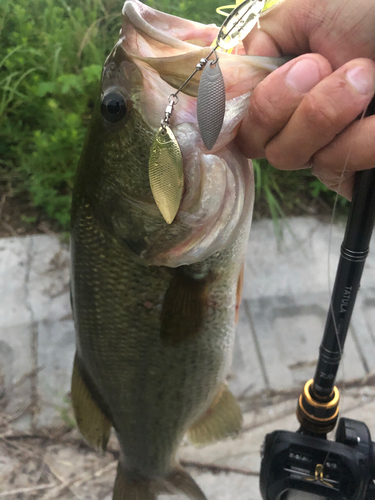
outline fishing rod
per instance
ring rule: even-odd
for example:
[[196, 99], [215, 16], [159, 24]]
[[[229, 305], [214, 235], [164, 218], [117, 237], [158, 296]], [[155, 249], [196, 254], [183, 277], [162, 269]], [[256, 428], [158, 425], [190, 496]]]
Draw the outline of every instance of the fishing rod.
[[[329, 309], [324, 331], [314, 378], [306, 383], [298, 400], [297, 409], [297, 417], [301, 428], [296, 432], [278, 430], [266, 435], [261, 452], [262, 457], [260, 477], [260, 489], [263, 500], [375, 500], [375, 444], [365, 423], [342, 417], [338, 422], [335, 441], [327, 441], [327, 433], [333, 430], [337, 423], [339, 412], [339, 392], [334, 383], [339, 366], [350, 321], [367, 255], [375, 218], [375, 168], [356, 173], [352, 204], [349, 213]], [[375, 114], [375, 97], [369, 105], [366, 115]]]

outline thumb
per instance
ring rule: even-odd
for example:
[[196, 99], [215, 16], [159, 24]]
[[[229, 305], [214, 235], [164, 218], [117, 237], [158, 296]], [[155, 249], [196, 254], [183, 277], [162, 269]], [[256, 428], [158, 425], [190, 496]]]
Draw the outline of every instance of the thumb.
[[298, 55], [303, 53], [310, 52], [309, 43], [309, 35], [310, 33], [308, 20], [311, 15], [316, 9], [315, 0], [305, 0], [302, 2], [299, 0], [278, 0], [269, 11], [266, 10], [260, 17], [258, 27], [255, 27], [243, 41], [244, 46], [247, 54], [253, 55], [277, 57], [285, 54], [292, 55]]

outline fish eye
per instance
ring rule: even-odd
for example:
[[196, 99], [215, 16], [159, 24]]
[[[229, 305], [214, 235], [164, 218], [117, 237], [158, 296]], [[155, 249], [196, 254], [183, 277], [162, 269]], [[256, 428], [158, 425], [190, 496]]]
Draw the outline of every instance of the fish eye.
[[126, 104], [125, 98], [120, 92], [112, 90], [105, 94], [102, 100], [100, 108], [103, 116], [106, 120], [112, 123], [116, 123], [120, 121], [126, 114], [127, 109]]

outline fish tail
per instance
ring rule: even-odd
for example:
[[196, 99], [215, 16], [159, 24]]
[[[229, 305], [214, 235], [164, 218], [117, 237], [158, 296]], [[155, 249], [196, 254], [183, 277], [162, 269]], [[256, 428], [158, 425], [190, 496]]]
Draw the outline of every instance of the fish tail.
[[166, 479], [168, 484], [171, 486], [172, 493], [182, 493], [191, 500], [207, 500], [206, 496], [188, 472], [182, 468], [178, 467], [172, 471], [172, 473], [168, 475]]
[[177, 468], [164, 478], [157, 479], [143, 478], [132, 479], [128, 477], [123, 466], [119, 462], [113, 494], [113, 500], [157, 500], [159, 494], [163, 494], [167, 493], [171, 494], [182, 493], [191, 500], [208, 500], [191, 475], [181, 468]]

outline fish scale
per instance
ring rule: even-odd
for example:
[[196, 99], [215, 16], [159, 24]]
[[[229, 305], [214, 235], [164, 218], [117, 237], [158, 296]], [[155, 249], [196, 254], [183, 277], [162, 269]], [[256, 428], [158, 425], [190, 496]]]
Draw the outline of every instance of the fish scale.
[[[233, 338], [228, 336], [234, 310], [226, 305], [234, 300], [235, 282], [227, 279], [212, 288], [212, 300], [223, 305], [212, 310], [206, 325], [204, 338], [177, 346], [167, 347], [162, 344], [158, 333], [160, 329], [160, 297], [166, 292], [171, 276], [162, 268], [137, 265], [118, 241], [93, 222], [91, 207], [80, 213], [76, 222], [79, 232], [73, 233], [74, 247], [74, 267], [81, 269], [74, 281], [75, 310], [79, 311], [76, 320], [78, 354], [84, 358], [85, 367], [111, 411], [114, 425], [124, 450], [127, 463], [144, 474], [164, 474], [170, 469], [170, 457], [174, 455], [179, 442], [189, 426], [207, 407], [216, 393], [221, 382], [222, 364], [232, 347]], [[228, 264], [229, 253], [212, 261], [216, 268], [222, 271]], [[150, 310], [144, 306], [145, 299], [155, 304]], [[163, 398], [157, 397], [162, 389]], [[97, 282], [103, 285], [99, 288], [95, 287]]]

